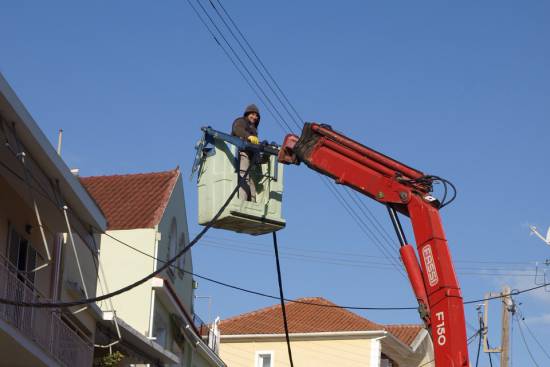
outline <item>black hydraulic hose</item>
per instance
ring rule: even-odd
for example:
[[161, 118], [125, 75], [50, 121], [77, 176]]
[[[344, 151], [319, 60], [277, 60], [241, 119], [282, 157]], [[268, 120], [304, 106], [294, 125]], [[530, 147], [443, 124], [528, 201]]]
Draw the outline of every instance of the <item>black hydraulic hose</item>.
[[280, 296], [280, 301], [282, 310], [284, 325], [285, 334], [290, 364], [291, 367], [293, 367], [293, 361], [291, 348], [290, 343], [288, 325], [283, 291], [282, 280], [280, 267], [278, 247], [276, 232], [273, 232], [273, 241], [275, 254], [277, 271], [279, 292]]
[[[166, 261], [160, 268], [139, 280], [122, 288], [110, 293], [95, 297], [83, 299], [77, 301], [63, 302], [25, 302], [1, 298], [0, 299], [0, 304], [5, 304], [24, 307], [43, 308], [65, 308], [93, 303], [108, 299], [126, 292], [148, 281], [168, 268], [180, 257], [191, 249], [204, 235], [208, 231], [223, 212], [228, 205], [239, 190], [239, 185], [237, 185], [226, 201], [212, 219], [194, 239], [177, 254], [172, 258]], [[244, 176], [248, 175], [251, 166], [250, 165]]]

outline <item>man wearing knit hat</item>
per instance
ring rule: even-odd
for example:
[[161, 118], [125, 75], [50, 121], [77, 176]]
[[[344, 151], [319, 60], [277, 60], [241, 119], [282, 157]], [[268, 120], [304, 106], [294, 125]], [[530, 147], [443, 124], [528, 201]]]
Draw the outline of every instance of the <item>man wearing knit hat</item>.
[[[247, 106], [242, 116], [234, 120], [232, 127], [232, 135], [236, 136], [253, 144], [259, 144], [258, 133], [258, 127], [260, 120], [260, 113], [258, 107], [254, 104]], [[254, 181], [250, 177], [249, 173], [245, 178], [244, 175], [249, 168], [251, 163], [252, 153], [248, 151], [240, 151], [239, 186], [239, 197], [244, 200], [256, 202], [256, 189]]]

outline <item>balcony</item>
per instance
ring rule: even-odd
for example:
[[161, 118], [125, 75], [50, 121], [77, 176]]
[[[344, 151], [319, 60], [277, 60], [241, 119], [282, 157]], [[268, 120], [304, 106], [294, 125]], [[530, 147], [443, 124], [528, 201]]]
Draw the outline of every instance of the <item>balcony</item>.
[[[31, 358], [34, 358], [32, 365], [52, 365], [51, 360], [58, 365], [69, 367], [76, 366], [91, 366], [93, 359], [93, 345], [81, 337], [62, 320], [58, 311], [0, 304], [0, 320], [14, 329], [4, 328], [0, 334], [0, 339], [5, 347], [13, 343], [12, 358], [20, 365], [31, 365]], [[37, 301], [39, 294], [30, 280], [20, 273], [4, 258], [0, 258], [0, 298], [24, 302], [30, 302]], [[29, 358], [29, 363], [21, 361]], [[46, 301], [40, 296], [40, 302]], [[41, 358], [40, 355], [46, 355], [47, 358]], [[22, 338], [14, 334], [22, 334]], [[2, 361], [11, 364], [16, 365], [8, 361]], [[21, 351], [20, 355], [14, 351]], [[34, 357], [29, 356], [34, 353]]]
[[208, 346], [208, 347], [218, 355], [219, 351], [220, 335], [217, 329], [217, 322], [220, 320], [218, 319], [215, 321], [213, 329], [200, 318], [197, 314], [193, 314], [193, 323], [198, 334], [201, 338]]

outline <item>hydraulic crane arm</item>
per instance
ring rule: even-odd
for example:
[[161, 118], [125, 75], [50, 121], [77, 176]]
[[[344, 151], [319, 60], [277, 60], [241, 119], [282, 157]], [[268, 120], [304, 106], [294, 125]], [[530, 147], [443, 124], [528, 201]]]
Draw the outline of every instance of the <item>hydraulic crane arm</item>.
[[[332, 130], [329, 126], [306, 122], [301, 136], [287, 135], [279, 153], [279, 161], [288, 164], [298, 164], [302, 162], [312, 169], [333, 178], [337, 183], [346, 185], [387, 206], [389, 212], [401, 245], [400, 253], [419, 306], [420, 315], [431, 334], [434, 347], [436, 367], [464, 367], [469, 365], [463, 301], [439, 214], [440, 202], [430, 195], [435, 178], [403, 164], [356, 142]], [[397, 211], [410, 218], [415, 236], [419, 261], [412, 246], [408, 244], [397, 215]]]

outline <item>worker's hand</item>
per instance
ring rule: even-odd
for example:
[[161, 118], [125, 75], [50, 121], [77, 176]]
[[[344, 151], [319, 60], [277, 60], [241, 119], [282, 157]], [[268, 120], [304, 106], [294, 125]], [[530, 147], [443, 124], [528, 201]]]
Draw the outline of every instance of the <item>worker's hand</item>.
[[248, 138], [248, 141], [253, 144], [259, 144], [259, 140], [257, 136], [250, 135]]

